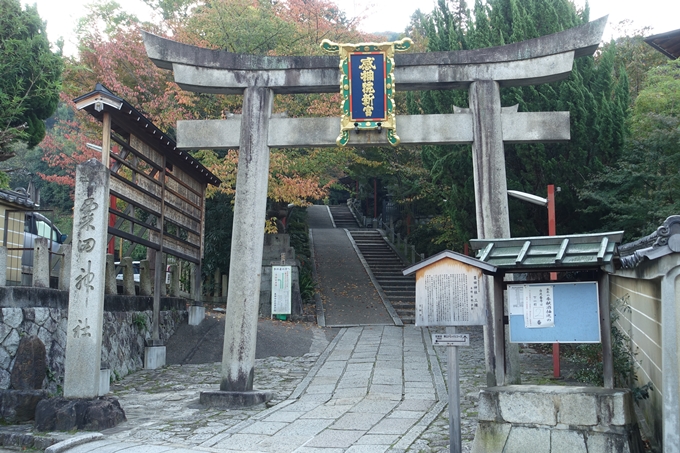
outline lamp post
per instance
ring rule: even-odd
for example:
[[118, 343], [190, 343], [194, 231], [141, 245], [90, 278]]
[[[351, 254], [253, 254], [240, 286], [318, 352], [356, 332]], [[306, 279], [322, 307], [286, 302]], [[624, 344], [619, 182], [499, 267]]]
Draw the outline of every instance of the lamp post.
[[[513, 190], [507, 190], [508, 195], [530, 203], [542, 206], [547, 207], [548, 211], [548, 236], [556, 236], [555, 203], [555, 186], [551, 184], [547, 186], [547, 198], [540, 197], [535, 195]], [[559, 343], [553, 343], [553, 374], [555, 378], [561, 377], [560, 376]], [[557, 280], [557, 272], [550, 272], [550, 280], [554, 281]], [[559, 193], [560, 189], [558, 186], [557, 190]]]

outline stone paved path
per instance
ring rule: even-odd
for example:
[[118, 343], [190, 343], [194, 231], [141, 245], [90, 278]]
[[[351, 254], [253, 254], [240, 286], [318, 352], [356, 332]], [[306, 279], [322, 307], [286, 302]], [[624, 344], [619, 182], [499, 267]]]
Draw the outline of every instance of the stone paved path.
[[[429, 330], [413, 327], [372, 326], [342, 329], [324, 352], [296, 358], [274, 357], [256, 360], [255, 388], [275, 390], [275, 398], [267, 404], [246, 409], [222, 411], [202, 408], [198, 403], [199, 391], [206, 389], [215, 389], [219, 381], [219, 364], [171, 366], [158, 370], [143, 370], [127, 377], [112, 388], [126, 412], [129, 421], [103, 433], [105, 439], [69, 449], [71, 453], [124, 451], [128, 453], [153, 452], [294, 452], [299, 453], [448, 452], [448, 415], [445, 383], [446, 351], [442, 348], [432, 349]], [[476, 427], [477, 394], [485, 379], [481, 328], [460, 329], [471, 334], [471, 346], [461, 351], [460, 368], [463, 451], [469, 452]], [[529, 383], [548, 379], [551, 372], [550, 357], [537, 354], [521, 354]]]

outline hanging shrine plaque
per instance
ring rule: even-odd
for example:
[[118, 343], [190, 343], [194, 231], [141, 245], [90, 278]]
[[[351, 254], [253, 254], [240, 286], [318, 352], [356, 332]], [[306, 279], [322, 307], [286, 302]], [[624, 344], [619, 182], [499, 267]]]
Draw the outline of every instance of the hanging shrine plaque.
[[408, 37], [399, 41], [380, 43], [338, 44], [325, 39], [321, 45], [324, 50], [340, 54], [340, 64], [341, 74], [340, 87], [343, 98], [342, 103], [341, 131], [336, 141], [339, 146], [346, 146], [350, 137], [350, 131], [375, 130], [379, 131], [386, 130], [388, 142], [395, 147], [400, 140], [396, 133], [396, 117], [393, 98], [395, 89], [394, 76], [394, 51], [406, 51], [413, 43]]

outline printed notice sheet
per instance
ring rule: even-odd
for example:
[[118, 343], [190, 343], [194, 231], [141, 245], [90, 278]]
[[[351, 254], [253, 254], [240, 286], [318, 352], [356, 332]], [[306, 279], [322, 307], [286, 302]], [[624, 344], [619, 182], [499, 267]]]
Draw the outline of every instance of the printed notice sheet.
[[481, 274], [453, 273], [433, 274], [424, 276], [424, 291], [416, 296], [416, 326], [451, 326], [484, 325], [486, 311], [484, 303]]
[[508, 301], [508, 307], [509, 315], [524, 315], [524, 289], [526, 285], [508, 285], [507, 289]]
[[524, 293], [524, 320], [526, 328], [539, 328], [554, 327], [554, 310], [553, 285], [524, 285], [523, 291]]
[[291, 314], [292, 266], [272, 266], [272, 315], [283, 314]]

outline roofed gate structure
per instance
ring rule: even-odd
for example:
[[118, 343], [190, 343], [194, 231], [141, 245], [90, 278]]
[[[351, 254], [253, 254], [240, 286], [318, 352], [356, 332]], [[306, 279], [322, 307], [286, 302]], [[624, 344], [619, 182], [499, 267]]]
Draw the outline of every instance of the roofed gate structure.
[[[258, 402], [267, 396], [252, 391], [262, 250], [268, 178], [269, 148], [336, 146], [340, 118], [272, 118], [272, 102], [275, 94], [338, 92], [340, 76], [337, 57], [277, 57], [244, 55], [189, 46], [145, 33], [144, 40], [148, 56], [159, 67], [173, 70], [175, 80], [182, 89], [196, 92], [244, 95], [242, 115], [226, 120], [178, 121], [178, 147], [186, 149], [215, 148], [240, 148], [234, 220], [223, 360], [219, 404]], [[403, 54], [394, 56], [396, 89], [402, 91], [423, 90], [468, 89], [470, 108], [456, 109], [453, 114], [397, 116], [398, 131], [402, 145], [451, 144], [472, 144], [478, 238], [502, 238], [510, 236], [503, 143], [569, 141], [569, 112], [518, 112], [516, 107], [501, 108], [500, 88], [553, 82], [569, 77], [575, 58], [592, 54], [599, 44], [606, 20], [602, 18], [585, 25], [559, 33], [505, 46], [463, 51]], [[348, 145], [356, 147], [389, 145], [386, 134], [375, 130], [351, 135]], [[487, 369], [488, 385], [497, 385], [495, 370]], [[493, 329], [487, 326], [484, 337], [487, 344], [493, 344]], [[486, 367], [496, 362], [491, 356]]]

